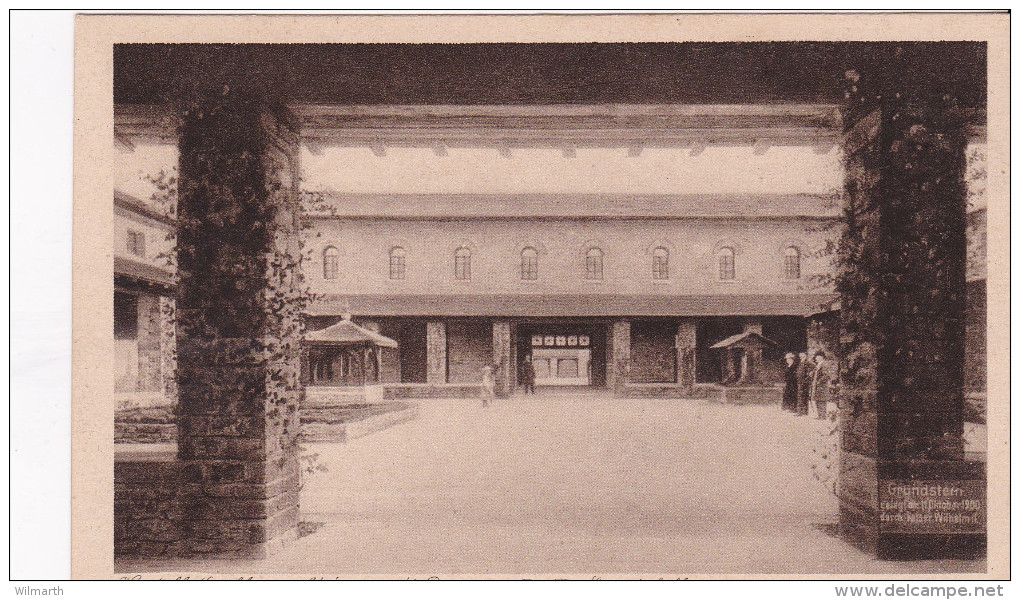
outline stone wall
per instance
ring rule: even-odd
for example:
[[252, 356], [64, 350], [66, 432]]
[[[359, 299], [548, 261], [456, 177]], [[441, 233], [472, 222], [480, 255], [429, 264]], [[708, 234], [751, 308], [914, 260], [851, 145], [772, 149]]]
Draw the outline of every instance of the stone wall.
[[987, 312], [986, 283], [983, 279], [967, 282], [967, 319], [966, 324], [964, 386], [967, 392], [985, 393], [987, 388]]
[[[183, 474], [184, 465], [171, 455], [156, 459], [116, 462], [114, 469], [114, 534], [116, 554], [148, 556], [174, 554], [181, 547], [186, 536], [184, 517], [188, 509], [189, 501], [196, 500], [186, 493]], [[199, 552], [205, 543], [199, 531], [191, 530], [195, 534], [194, 547]]]

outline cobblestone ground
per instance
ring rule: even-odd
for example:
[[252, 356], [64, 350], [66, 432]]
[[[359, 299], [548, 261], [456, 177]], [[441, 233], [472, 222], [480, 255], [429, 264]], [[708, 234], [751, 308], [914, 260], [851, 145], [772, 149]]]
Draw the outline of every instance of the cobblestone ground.
[[812, 469], [827, 445], [823, 436], [827, 423], [785, 413], [775, 406], [736, 406], [697, 401], [614, 399], [605, 394], [558, 392], [500, 400], [487, 410], [470, 400], [423, 401], [418, 419], [348, 443], [308, 445], [329, 471], [312, 476], [301, 493], [302, 521], [320, 524], [315, 532], [292, 542], [268, 560], [245, 564], [227, 561], [157, 565], [141, 562], [122, 565], [120, 570], [256, 571], [265, 573], [463, 575], [467, 574], [512, 575], [649, 574], [676, 575], [724, 573], [927, 573], [984, 571], [984, 561], [877, 562], [831, 535], [837, 502]]

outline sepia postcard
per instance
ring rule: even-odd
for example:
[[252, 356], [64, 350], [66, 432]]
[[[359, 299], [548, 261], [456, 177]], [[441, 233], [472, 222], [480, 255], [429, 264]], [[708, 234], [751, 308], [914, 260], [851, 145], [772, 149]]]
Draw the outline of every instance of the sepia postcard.
[[1009, 14], [846, 14], [440, 15], [80, 15], [76, 21], [73, 324], [73, 577], [111, 579], [205, 578], [308, 579], [1009, 579]]

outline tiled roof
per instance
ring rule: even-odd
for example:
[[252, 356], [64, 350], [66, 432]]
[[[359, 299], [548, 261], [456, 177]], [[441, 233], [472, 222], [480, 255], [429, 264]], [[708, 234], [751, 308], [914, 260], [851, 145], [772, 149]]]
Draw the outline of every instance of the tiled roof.
[[173, 274], [162, 268], [121, 256], [114, 256], [114, 271], [115, 275], [128, 277], [139, 280], [166, 288], [170, 288], [174, 287]]
[[601, 316], [803, 316], [816, 312], [819, 306], [832, 301], [832, 294], [793, 294], [713, 295], [666, 296], [662, 295], [610, 295], [561, 294], [479, 295], [456, 294], [442, 295], [385, 295], [377, 294], [334, 296], [313, 303], [306, 312], [311, 316], [327, 316], [351, 313], [360, 316], [432, 316], [437, 317], [478, 316], [530, 317]]
[[745, 331], [745, 332], [729, 337], [711, 346], [712, 349], [718, 349], [727, 348], [732, 346], [741, 347], [749, 342], [757, 341], [766, 345], [779, 346], [775, 342], [753, 331]]
[[131, 195], [116, 189], [114, 192], [114, 206], [175, 228], [176, 224], [174, 219], [161, 212], [149, 204]]
[[307, 333], [305, 337], [305, 342], [336, 344], [340, 345], [370, 342], [377, 346], [394, 348], [398, 346], [397, 342], [376, 332], [359, 326], [349, 320], [345, 319], [337, 323], [323, 329]]

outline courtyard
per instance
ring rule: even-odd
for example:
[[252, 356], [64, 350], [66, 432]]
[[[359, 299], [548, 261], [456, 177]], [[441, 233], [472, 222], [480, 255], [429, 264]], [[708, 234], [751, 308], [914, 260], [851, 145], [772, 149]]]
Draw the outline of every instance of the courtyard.
[[533, 574], [542, 577], [596, 574], [676, 576], [736, 573], [811, 574], [983, 572], [985, 561], [878, 561], [835, 537], [837, 499], [814, 474], [828, 443], [828, 423], [787, 414], [774, 405], [726, 405], [706, 401], [614, 399], [605, 392], [582, 390], [542, 391], [536, 396], [516, 395], [485, 409], [473, 399], [421, 401], [418, 418], [343, 444], [307, 443], [305, 451], [328, 470], [308, 476], [301, 492], [301, 518], [305, 533], [262, 561], [119, 559], [118, 572], [177, 572], [459, 577]]

